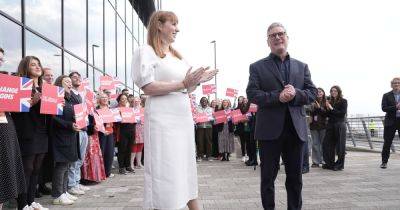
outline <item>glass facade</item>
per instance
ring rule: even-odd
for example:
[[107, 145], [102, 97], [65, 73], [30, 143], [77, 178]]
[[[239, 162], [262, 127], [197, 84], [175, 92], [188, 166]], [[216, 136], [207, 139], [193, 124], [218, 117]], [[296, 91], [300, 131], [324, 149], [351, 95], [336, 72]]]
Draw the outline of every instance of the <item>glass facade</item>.
[[138, 88], [134, 86], [131, 76], [131, 63], [133, 51], [145, 42], [144, 37], [146, 33], [146, 29], [134, 9], [130, 0], [57, 0], [48, 1], [32, 0], [18, 1], [0, 0], [0, 47], [5, 50], [5, 62], [1, 69], [10, 72], [16, 72], [19, 62], [23, 56], [32, 55], [37, 56], [45, 67], [53, 69], [56, 77], [63, 74], [68, 74], [72, 71], [79, 71], [83, 77], [89, 77], [94, 88], [98, 89], [99, 82], [98, 77], [105, 74], [116, 77], [125, 84], [128, 89], [138, 91]]

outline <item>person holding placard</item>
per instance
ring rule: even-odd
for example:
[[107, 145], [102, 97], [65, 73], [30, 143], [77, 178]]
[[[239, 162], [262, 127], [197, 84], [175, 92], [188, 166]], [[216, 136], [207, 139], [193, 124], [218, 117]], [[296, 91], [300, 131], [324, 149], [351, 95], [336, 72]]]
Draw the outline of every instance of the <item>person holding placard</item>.
[[[201, 161], [204, 155], [206, 156], [206, 160], [208, 161], [212, 161], [211, 157], [212, 149], [212, 121], [207, 121], [209, 122], [205, 122], [197, 123], [196, 130], [196, 138], [198, 143], [197, 156], [197, 161]], [[212, 117], [213, 110], [209, 105], [209, 103], [207, 97], [202, 97], [200, 100], [200, 104], [196, 109], [198, 114], [199, 113], [204, 113], [208, 116]]]
[[22, 161], [24, 166], [24, 170], [27, 192], [22, 194], [18, 198], [18, 208], [21, 209], [27, 206], [36, 206], [45, 209], [39, 204], [34, 201], [39, 172], [45, 155], [48, 151], [48, 127], [49, 117], [43, 114], [40, 114], [40, 102], [42, 82], [42, 74], [43, 74], [41, 62], [36, 56], [25, 56], [20, 62], [18, 68], [17, 76], [29, 78], [33, 80], [31, 106], [29, 112], [15, 112], [11, 114], [14, 121], [22, 156]]
[[[119, 167], [119, 173], [125, 175], [129, 172], [131, 173], [135, 173], [133, 168], [131, 166], [131, 148], [134, 143], [135, 137], [135, 124], [133, 123], [124, 122], [122, 121], [123, 122], [118, 122], [114, 123], [117, 133], [117, 137], [118, 153], [117, 155]], [[126, 108], [127, 106], [129, 107], [127, 96], [128, 95], [122, 94], [121, 94], [117, 97], [118, 107], [122, 107]]]
[[[135, 131], [135, 141], [133, 145], [132, 146], [131, 163], [131, 167], [135, 169], [135, 159], [136, 161], [136, 168], [141, 169], [143, 166], [141, 162], [142, 155], [142, 151], [144, 147], [144, 132], [143, 123], [145, 123], [141, 121], [137, 123], [136, 122]], [[138, 97], [134, 97], [132, 103], [132, 107], [134, 111], [135, 115], [140, 115], [140, 112], [142, 108], [141, 105], [141, 99]]]
[[[218, 127], [217, 125], [213, 123], [212, 126], [212, 155], [215, 159], [219, 159], [220, 155], [218, 147]], [[215, 99], [211, 101], [211, 105], [210, 106], [213, 110], [213, 112], [218, 111], [218, 103], [216, 99]]]
[[55, 85], [59, 87], [63, 87], [65, 92], [64, 99], [63, 115], [53, 115], [51, 123], [51, 136], [53, 144], [54, 167], [52, 185], [52, 197], [54, 198], [53, 203], [55, 205], [72, 205], [77, 198], [67, 192], [68, 188], [68, 171], [72, 163], [78, 160], [79, 156], [77, 134], [80, 130], [75, 122], [75, 116], [73, 106], [74, 105], [71, 96], [72, 83], [70, 77], [63, 75], [56, 78]]
[[[17, 198], [19, 194], [23, 194], [26, 190], [25, 183], [24, 170], [21, 158], [21, 154], [19, 144], [15, 127], [13, 120], [8, 112], [0, 112], [0, 158], [1, 162], [0, 167], [0, 209], [2, 209], [2, 203]], [[0, 47], [0, 67], [1, 67], [3, 56], [4, 51]], [[0, 73], [9, 74], [6, 72], [0, 72]]]
[[[114, 177], [114, 174], [111, 173], [112, 165], [114, 157], [114, 140], [113, 127], [113, 123], [104, 123], [105, 131], [105, 133], [99, 132], [100, 147], [102, 153], [106, 177]], [[98, 105], [97, 109], [100, 109], [109, 108], [109, 98], [107, 94], [102, 92], [98, 95]]]
[[137, 86], [141, 88], [148, 97], [145, 109], [145, 168], [144, 209], [180, 209], [187, 205], [190, 210], [196, 210], [200, 208], [197, 202], [198, 193], [197, 178], [197, 171], [195, 159], [195, 144], [193, 122], [189, 98], [187, 93], [193, 91], [199, 83], [211, 80], [218, 70], [208, 70], [208, 68], [198, 68], [193, 72], [176, 49], [171, 46], [179, 30], [177, 26], [178, 20], [174, 12], [157, 11], [152, 14], [148, 26], [148, 45], [144, 45], [133, 54], [132, 77]]
[[[219, 142], [218, 143], [219, 147], [219, 151], [223, 156], [221, 161], [229, 161], [229, 157], [231, 153], [235, 151], [234, 144], [234, 125], [230, 119], [226, 122], [221, 124], [218, 124], [218, 130], [219, 134], [218, 137]], [[226, 99], [222, 101], [222, 105], [220, 109], [221, 110], [225, 110], [223, 111], [228, 112], [232, 109], [231, 108], [230, 100]]]

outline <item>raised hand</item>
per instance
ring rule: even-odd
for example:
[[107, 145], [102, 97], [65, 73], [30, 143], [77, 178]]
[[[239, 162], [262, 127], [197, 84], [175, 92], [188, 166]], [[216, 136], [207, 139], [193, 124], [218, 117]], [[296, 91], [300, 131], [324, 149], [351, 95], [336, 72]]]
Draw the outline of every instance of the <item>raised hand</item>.
[[217, 74], [219, 70], [217, 69], [209, 70], [209, 67], [207, 67], [205, 72], [204, 72], [200, 81], [200, 83], [203, 83], [209, 81]]
[[192, 72], [192, 66], [188, 71], [185, 77], [185, 78], [182, 82], [185, 88], [189, 88], [195, 86], [200, 83], [200, 81], [203, 75], [206, 70], [205, 68], [201, 67]]

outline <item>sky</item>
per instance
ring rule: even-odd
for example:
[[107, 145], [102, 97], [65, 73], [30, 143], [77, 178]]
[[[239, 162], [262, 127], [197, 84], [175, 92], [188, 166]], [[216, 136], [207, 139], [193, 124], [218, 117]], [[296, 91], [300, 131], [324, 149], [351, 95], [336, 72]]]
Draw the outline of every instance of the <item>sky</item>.
[[[226, 88], [234, 88], [239, 90], [239, 95], [244, 95], [248, 80], [250, 64], [267, 56], [270, 52], [267, 42], [267, 27], [274, 22], [280, 22], [285, 26], [289, 39], [288, 51], [292, 57], [308, 64], [315, 86], [323, 88], [329, 95], [329, 89], [334, 85], [338, 85], [342, 88], [344, 96], [348, 101], [348, 116], [362, 115], [367, 116], [376, 116], [385, 114], [381, 111], [381, 100], [384, 93], [390, 91], [390, 82], [392, 78], [400, 76], [400, 61], [399, 57], [400, 43], [400, 5], [394, 0], [381, 1], [375, 0], [285, 0], [281, 1], [259, 0], [240, 1], [235, 0], [163, 0], [161, 9], [175, 12], [179, 20], [179, 32], [174, 46], [193, 67], [206, 66], [214, 66], [214, 49], [211, 40], [216, 40], [217, 54], [217, 67], [219, 71], [217, 76], [218, 98], [225, 97]], [[200, 87], [195, 92], [198, 97], [202, 95]]]

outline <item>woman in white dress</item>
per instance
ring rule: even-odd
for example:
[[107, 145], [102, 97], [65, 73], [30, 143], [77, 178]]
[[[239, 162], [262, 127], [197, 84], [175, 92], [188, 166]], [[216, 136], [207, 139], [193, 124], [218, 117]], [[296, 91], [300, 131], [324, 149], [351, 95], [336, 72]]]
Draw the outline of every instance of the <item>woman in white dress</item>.
[[157, 11], [151, 16], [148, 27], [148, 45], [144, 45], [134, 53], [132, 66], [133, 78], [137, 86], [141, 88], [148, 97], [146, 101], [145, 112], [144, 137], [145, 164], [144, 209], [181, 209], [187, 205], [191, 210], [200, 209], [197, 200], [198, 194], [195, 146], [195, 140], [192, 117], [188, 92], [193, 91], [198, 84], [211, 80], [218, 71], [202, 67], [192, 72], [179, 53], [171, 46], [179, 30], [177, 26], [178, 21], [175, 13], [164, 11]]

